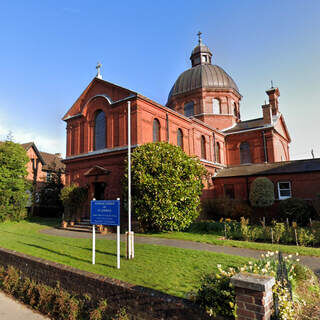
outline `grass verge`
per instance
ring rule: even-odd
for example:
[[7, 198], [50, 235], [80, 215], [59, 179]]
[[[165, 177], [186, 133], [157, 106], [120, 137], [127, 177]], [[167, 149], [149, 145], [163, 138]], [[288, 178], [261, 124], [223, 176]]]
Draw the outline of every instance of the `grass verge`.
[[39, 219], [31, 221], [25, 221], [17, 223], [9, 222], [0, 224], [0, 247], [6, 248], [80, 269], [135, 284], [144, 286], [177, 296], [185, 297], [187, 293], [198, 288], [200, 279], [203, 274], [217, 270], [217, 263], [225, 267], [236, 267], [245, 264], [249, 259], [241, 257], [215, 253], [153, 245], [135, 244], [135, 259], [129, 261], [124, 258], [125, 252], [125, 245], [121, 242], [121, 270], [116, 269], [116, 242], [109, 240], [96, 240], [96, 265], [91, 265], [91, 250], [92, 246], [91, 239], [81, 239], [65, 238], [46, 235], [38, 232], [46, 226], [54, 226], [57, 220]]
[[270, 251], [282, 251], [283, 253], [294, 254], [297, 252], [301, 255], [308, 256], [315, 256], [320, 257], [320, 248], [305, 247], [301, 246], [287, 245], [276, 244], [255, 242], [234, 240], [227, 240], [221, 239], [220, 235], [204, 233], [178, 232], [164, 232], [162, 233], [157, 233], [139, 234], [139, 236], [154, 237], [172, 239], [185, 240], [216, 245], [228, 246], [233, 247], [253, 249], [257, 250]]

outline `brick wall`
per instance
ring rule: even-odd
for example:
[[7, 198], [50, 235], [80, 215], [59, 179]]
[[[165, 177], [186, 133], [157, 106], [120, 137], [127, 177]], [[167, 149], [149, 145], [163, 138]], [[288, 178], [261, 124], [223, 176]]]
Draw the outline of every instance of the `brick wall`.
[[0, 248], [0, 265], [5, 266], [12, 266], [20, 270], [25, 276], [50, 286], [55, 286], [57, 282], [60, 282], [61, 287], [70, 292], [81, 294], [89, 293], [93, 298], [100, 299], [107, 299], [109, 309], [115, 311], [124, 306], [130, 315], [135, 319], [143, 319], [147, 320], [158, 319], [170, 319], [174, 320], [183, 319], [193, 320], [206, 319], [211, 319], [200, 309], [190, 301], [161, 293], [161, 292], [140, 286], [129, 284], [119, 280], [112, 279], [99, 275], [80, 270], [67, 266], [37, 258], [6, 249]]

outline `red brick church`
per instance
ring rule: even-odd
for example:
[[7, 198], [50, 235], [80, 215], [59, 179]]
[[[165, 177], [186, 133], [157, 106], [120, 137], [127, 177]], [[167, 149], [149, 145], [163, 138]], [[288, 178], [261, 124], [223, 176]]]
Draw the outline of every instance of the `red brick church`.
[[[167, 141], [182, 148], [187, 154], [198, 156], [208, 172], [208, 179], [204, 191], [204, 197], [214, 197], [214, 178], [226, 168], [251, 164], [267, 164], [290, 160], [289, 149], [290, 137], [284, 118], [279, 109], [280, 89], [272, 87], [266, 91], [268, 102], [261, 107], [262, 118], [241, 121], [240, 112], [241, 108], [240, 103], [242, 97], [234, 80], [219, 66], [213, 63], [212, 51], [202, 43], [200, 34], [198, 44], [190, 54], [191, 68], [179, 75], [170, 92], [165, 106], [158, 103], [138, 93], [102, 79], [99, 64], [97, 75], [90, 83], [63, 118], [67, 125], [67, 147], [65, 163], [66, 167], [66, 182], [89, 186], [90, 198], [103, 199], [115, 199], [121, 195], [121, 179], [124, 167], [124, 160], [127, 156], [127, 102], [131, 100], [131, 131], [133, 148], [148, 142], [157, 141]], [[221, 193], [231, 193], [226, 188]]]

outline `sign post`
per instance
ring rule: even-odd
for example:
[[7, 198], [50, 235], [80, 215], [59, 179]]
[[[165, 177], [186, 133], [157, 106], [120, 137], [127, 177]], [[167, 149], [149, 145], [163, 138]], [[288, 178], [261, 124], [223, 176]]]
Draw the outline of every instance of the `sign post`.
[[120, 269], [120, 200], [118, 197], [117, 200], [91, 200], [91, 209], [90, 222], [93, 226], [93, 238], [92, 251], [93, 249], [92, 256], [92, 264], [95, 264], [95, 225], [117, 226], [117, 268]]

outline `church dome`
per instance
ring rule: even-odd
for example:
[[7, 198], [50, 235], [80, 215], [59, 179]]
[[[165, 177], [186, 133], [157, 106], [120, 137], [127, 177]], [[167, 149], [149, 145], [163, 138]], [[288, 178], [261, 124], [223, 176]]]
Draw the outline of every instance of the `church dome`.
[[173, 96], [184, 93], [189, 92], [195, 89], [201, 88], [216, 89], [233, 89], [237, 92], [240, 92], [236, 84], [232, 78], [220, 67], [216, 65], [208, 64], [199, 64], [187, 70], [180, 75], [174, 84], [169, 94], [168, 101], [172, 95]]
[[222, 89], [229, 90], [233, 89], [239, 94], [239, 90], [233, 79], [219, 66], [211, 64], [212, 54], [209, 48], [202, 43], [201, 32], [197, 33], [199, 37], [198, 44], [193, 50], [190, 57], [192, 67], [181, 74], [173, 85], [168, 97], [168, 102], [171, 97], [200, 88], [220, 90]]

